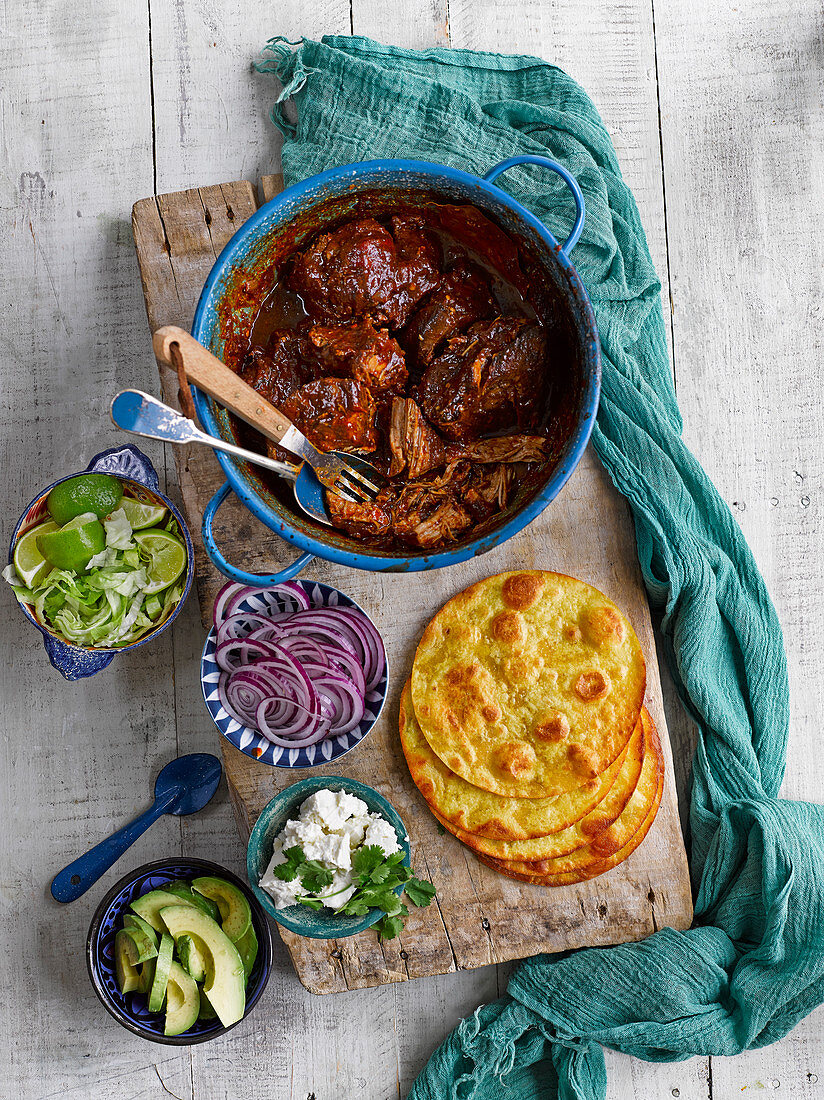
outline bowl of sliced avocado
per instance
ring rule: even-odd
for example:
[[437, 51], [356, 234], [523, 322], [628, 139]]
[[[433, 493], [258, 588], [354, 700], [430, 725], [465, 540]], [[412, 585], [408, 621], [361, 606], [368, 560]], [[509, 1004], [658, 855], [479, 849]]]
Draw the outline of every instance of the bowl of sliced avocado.
[[172, 1045], [189, 1045], [210, 1040], [234, 1027], [251, 1011], [267, 984], [272, 964], [272, 938], [266, 915], [250, 888], [231, 872], [211, 862], [193, 858], [177, 857], [147, 864], [123, 877], [106, 895], [93, 916], [87, 940], [87, 965], [94, 989], [106, 1009], [122, 1026], [150, 1041]]

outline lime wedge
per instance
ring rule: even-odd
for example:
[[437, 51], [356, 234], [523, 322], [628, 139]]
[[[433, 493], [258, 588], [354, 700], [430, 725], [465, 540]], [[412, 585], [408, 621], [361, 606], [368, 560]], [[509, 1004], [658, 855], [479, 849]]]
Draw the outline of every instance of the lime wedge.
[[15, 545], [13, 557], [13, 561], [16, 572], [25, 586], [31, 588], [38, 584], [51, 571], [52, 565], [44, 559], [37, 546], [37, 538], [41, 535], [58, 529], [58, 525], [52, 521], [46, 521], [33, 528], [19, 538]]
[[97, 518], [94, 512], [87, 511], [74, 517], [67, 522], [63, 524], [60, 530], [74, 530], [85, 526], [94, 523]]
[[136, 499], [124, 496], [119, 505], [124, 511], [133, 530], [141, 530], [158, 524], [165, 516], [167, 512], [166, 506], [142, 503]]
[[134, 532], [134, 537], [144, 556], [149, 556], [148, 575], [148, 583], [144, 591], [148, 595], [162, 590], [174, 583], [186, 568], [187, 558], [185, 546], [177, 537], [163, 530], [152, 529]]
[[74, 518], [60, 529], [48, 531], [38, 535], [36, 545], [42, 556], [56, 568], [78, 571], [84, 570], [93, 556], [101, 552], [106, 546], [105, 533], [103, 526], [93, 513], [84, 513]]
[[60, 483], [53, 488], [47, 497], [47, 507], [53, 519], [61, 525], [85, 513], [93, 513], [95, 517], [101, 518], [111, 513], [118, 505], [123, 495], [122, 484], [117, 478], [106, 474], [85, 474]]

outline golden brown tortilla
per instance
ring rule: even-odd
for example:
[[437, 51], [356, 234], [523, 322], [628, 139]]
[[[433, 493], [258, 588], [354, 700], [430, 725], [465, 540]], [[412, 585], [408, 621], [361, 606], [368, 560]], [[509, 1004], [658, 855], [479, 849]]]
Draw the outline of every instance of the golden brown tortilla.
[[493, 845], [487, 854], [501, 856], [494, 846], [499, 841], [521, 841], [568, 832], [569, 827], [591, 812], [607, 795], [614, 783], [629, 749], [629, 744], [604, 773], [569, 792], [551, 799], [520, 799], [497, 795], [474, 786], [450, 770], [432, 750], [421, 731], [412, 706], [410, 685], [408, 680], [401, 695], [399, 727], [401, 743], [413, 781], [439, 820], [458, 836], [461, 829], [479, 838], [489, 838]]
[[635, 850], [646, 836], [656, 816], [663, 792], [664, 774], [663, 754], [657, 732], [650, 718], [648, 722], [649, 744], [638, 785], [621, 816], [608, 828], [595, 836], [589, 845], [559, 859], [535, 861], [503, 861], [479, 854], [478, 858], [486, 865], [510, 877], [533, 884], [547, 886], [568, 885], [598, 876], [622, 862]]
[[416, 651], [411, 680], [414, 712], [428, 744], [449, 769], [473, 785], [497, 794], [518, 798], [549, 798], [568, 792], [601, 775], [625, 748], [638, 722], [646, 684], [645, 664], [640, 645], [629, 621], [606, 596], [583, 582], [561, 574], [538, 570], [496, 574], [461, 592], [445, 604], [428, 625]]
[[646, 752], [645, 726], [648, 722], [646, 712], [642, 710], [642, 717], [632, 736], [615, 780], [603, 800], [587, 815], [561, 832], [520, 841], [494, 840], [476, 836], [447, 822], [434, 810], [436, 816], [456, 837], [473, 850], [501, 861], [522, 861], [532, 867], [571, 854], [579, 849], [592, 848], [598, 838], [617, 822], [628, 805], [639, 783]]

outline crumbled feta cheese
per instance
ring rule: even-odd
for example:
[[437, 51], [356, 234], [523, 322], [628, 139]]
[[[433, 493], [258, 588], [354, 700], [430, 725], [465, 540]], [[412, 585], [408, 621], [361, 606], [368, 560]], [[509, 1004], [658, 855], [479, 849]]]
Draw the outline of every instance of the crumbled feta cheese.
[[348, 839], [351, 849], [359, 848], [363, 843], [366, 830], [367, 818], [356, 817], [346, 821], [343, 826], [342, 833]]
[[323, 836], [310, 844], [304, 846], [304, 852], [308, 859], [314, 859], [342, 870], [348, 870], [351, 866], [351, 851], [348, 838], [339, 834], [331, 833]]
[[334, 875], [332, 883], [311, 896], [323, 901], [325, 907], [336, 911], [343, 907], [355, 892], [352, 869], [352, 853], [363, 845], [376, 844], [388, 855], [400, 850], [397, 835], [392, 825], [378, 813], [369, 813], [367, 803], [344, 791], [334, 792], [323, 788], [303, 801], [295, 819], [289, 820], [274, 841], [271, 859], [259, 885], [268, 892], [278, 909], [296, 904], [298, 896], [303, 893], [299, 872], [291, 882], [283, 882], [274, 875], [274, 868], [287, 861], [284, 852], [293, 847], [300, 847], [307, 860], [316, 860]]
[[377, 845], [381, 847], [386, 855], [390, 855], [400, 850], [396, 832], [392, 824], [378, 814], [369, 814], [370, 819], [365, 832], [364, 845]]
[[317, 896], [324, 900], [324, 906], [336, 911], [345, 906], [357, 888], [353, 885], [351, 872], [336, 872], [330, 886], [319, 892]]
[[309, 854], [309, 847], [321, 840], [325, 834], [322, 825], [316, 822], [299, 819], [288, 821], [280, 835], [283, 841], [283, 846], [286, 851], [293, 846], [301, 846], [308, 858], [316, 858]]
[[273, 900], [276, 908], [280, 909], [294, 905], [301, 890], [300, 880], [296, 878], [289, 882], [282, 881], [273, 876], [264, 875], [260, 882], [261, 888], [266, 890]]
[[299, 812], [302, 819], [315, 821], [330, 831], [340, 831], [347, 820], [353, 817], [367, 815], [368, 807], [362, 800], [343, 791], [335, 792], [323, 788], [307, 798], [302, 804]]
[[276, 908], [283, 908], [295, 904], [297, 896], [301, 889], [300, 880], [296, 877], [292, 882], [286, 882], [279, 879], [274, 875], [274, 868], [286, 862], [286, 858], [283, 854], [283, 843], [279, 837], [274, 843], [272, 857], [260, 881], [260, 886], [267, 891], [274, 900]]

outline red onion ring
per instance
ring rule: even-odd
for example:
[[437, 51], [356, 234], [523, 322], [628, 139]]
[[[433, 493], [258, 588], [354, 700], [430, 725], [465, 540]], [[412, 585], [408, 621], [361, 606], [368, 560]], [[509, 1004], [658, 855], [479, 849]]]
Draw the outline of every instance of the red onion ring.
[[263, 615], [251, 613], [239, 613], [224, 619], [217, 629], [217, 645], [229, 640], [235, 640], [243, 637], [247, 637], [257, 629], [263, 628], [268, 629], [273, 628], [273, 624], [268, 621]]
[[[229, 640], [216, 646], [215, 653], [215, 661], [222, 670], [232, 672], [250, 660], [249, 655], [251, 651], [261, 658], [273, 656], [272, 647], [274, 643], [259, 641], [252, 641], [247, 638]], [[239, 653], [239, 660], [233, 663], [229, 655], [235, 652]]]
[[[345, 607], [312, 607], [303, 588], [294, 581], [267, 588], [247, 587], [230, 583], [222, 587], [215, 605], [215, 660], [221, 670], [217, 692], [223, 709], [238, 723], [258, 731], [263, 737], [282, 748], [305, 748], [329, 737], [348, 733], [362, 721], [366, 708], [365, 697], [379, 682], [387, 665], [381, 636], [366, 615], [357, 609]], [[278, 607], [268, 605], [263, 611], [241, 611], [240, 606], [249, 597], [279, 595]], [[278, 610], [284, 604], [297, 610]]]
[[256, 587], [242, 586], [242, 590], [234, 593], [229, 599], [223, 612], [223, 619], [238, 612], [240, 603], [256, 596], [275, 596], [279, 594], [284, 596], [295, 604], [297, 610], [308, 610], [310, 606], [309, 598], [297, 582], [285, 582], [269, 587], [264, 586]]
[[299, 738], [289, 738], [271, 729], [266, 719], [266, 710], [269, 705], [269, 701], [262, 701], [257, 710], [255, 723], [261, 734], [273, 743], [282, 747], [292, 749], [307, 747], [318, 742], [329, 735], [329, 724], [320, 719], [316, 719], [316, 728], [312, 729]]
[[220, 590], [216, 598], [213, 613], [213, 624], [217, 629], [223, 621], [226, 604], [242, 589], [246, 587], [238, 583], [229, 581]]

